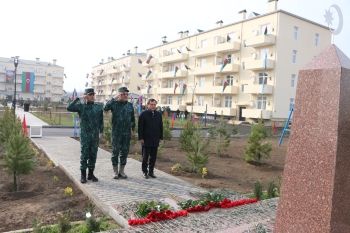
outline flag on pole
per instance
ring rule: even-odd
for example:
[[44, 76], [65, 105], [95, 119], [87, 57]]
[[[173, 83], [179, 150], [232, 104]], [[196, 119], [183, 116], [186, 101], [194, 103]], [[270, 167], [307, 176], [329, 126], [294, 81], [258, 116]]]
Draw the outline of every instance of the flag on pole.
[[174, 95], [176, 91], [176, 90], [178, 86], [177, 82], [176, 84], [175, 82], [174, 91]]
[[111, 96], [115, 90], [114, 87], [111, 91]]
[[176, 65], [174, 72], [174, 77], [176, 77], [176, 74], [179, 69], [178, 65], [177, 67]]
[[138, 60], [138, 63], [141, 64], [142, 64], [142, 62], [139, 58]]
[[231, 40], [231, 38], [228, 34], [227, 36], [227, 42], [230, 42]]
[[88, 78], [89, 77], [89, 73], [87, 73], [86, 78]]
[[187, 47], [186, 45], [186, 50], [188, 51], [192, 51]]
[[30, 93], [34, 92], [34, 80], [35, 76], [33, 72], [23, 72], [22, 75], [22, 92], [25, 92]]
[[149, 64], [149, 63], [153, 57], [154, 56], [150, 55], [149, 56], [146, 61], [147, 64]]
[[74, 136], [77, 137], [78, 136], [78, 132], [77, 128], [79, 120], [78, 116], [77, 118], [76, 116], [75, 123], [74, 132]]
[[116, 69], [116, 67], [117, 66], [113, 65], [113, 69]]
[[175, 120], [173, 115], [172, 119], [172, 123], [171, 121], [172, 127], [174, 127], [174, 120]]
[[92, 75], [95, 75], [93, 74], [95, 73], [91, 72]]
[[190, 70], [190, 69], [186, 64], [185, 66], [186, 70]]
[[267, 65], [267, 54], [265, 54], [264, 63], [264, 69], [266, 69]]
[[131, 102], [134, 107], [134, 101], [132, 95], [130, 95], [130, 104]]
[[138, 76], [139, 78], [142, 77], [142, 74], [138, 72]]
[[263, 77], [262, 89], [262, 93], [264, 96], [264, 89], [265, 81], [265, 77]]
[[273, 129], [273, 133], [276, 134], [276, 130], [277, 130], [276, 126], [276, 122], [274, 122]]
[[24, 113], [23, 123], [22, 121], [24, 135], [27, 136], [28, 134], [26, 122], [25, 114]]
[[187, 86], [187, 85], [184, 83], [183, 85], [182, 94], [183, 96], [186, 90]]
[[177, 117], [176, 115], [176, 112], [174, 112], [173, 117], [175, 121]]
[[65, 78], [67, 78], [66, 74], [64, 74]]
[[148, 95], [151, 87], [152, 87], [149, 83], [147, 90]]
[[125, 63], [124, 65], [123, 63], [123, 67], [126, 67]]
[[150, 68], [147, 73], [145, 78], [147, 79], [152, 73], [152, 70]]
[[181, 52], [178, 48], [177, 50], [179, 54], [180, 53], [181, 55]]
[[115, 77], [113, 77], [111, 82], [112, 84], [115, 79]]
[[140, 86], [137, 86], [136, 89], [137, 91], [141, 90]]
[[138, 115], [139, 117], [142, 111], [142, 96], [139, 96], [138, 101]]
[[228, 60], [229, 59], [225, 58], [223, 63], [220, 69], [220, 71], [221, 73], [223, 69], [224, 69], [228, 62]]
[[264, 32], [264, 35], [267, 35], [268, 32], [267, 25]]
[[66, 95], [66, 91], [64, 90], [63, 91]]
[[226, 81], [224, 81], [223, 86], [222, 93], [223, 93], [228, 85], [228, 82]]
[[64, 84], [64, 81], [62, 81], [62, 84]]
[[103, 92], [103, 90], [101, 90], [101, 95]]
[[72, 100], [73, 100], [77, 97], [77, 93], [75, 87], [74, 90], [72, 94]]
[[88, 82], [86, 82], [85, 87], [87, 87], [88, 86]]
[[104, 69], [102, 69], [100, 70], [100, 74], [101, 76], [104, 71]]

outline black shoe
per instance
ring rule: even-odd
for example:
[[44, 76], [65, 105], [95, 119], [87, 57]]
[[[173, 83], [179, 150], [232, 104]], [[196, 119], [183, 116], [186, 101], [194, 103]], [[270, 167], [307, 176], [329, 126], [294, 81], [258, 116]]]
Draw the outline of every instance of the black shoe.
[[156, 177], [153, 173], [149, 173], [148, 175], [153, 178], [157, 178]]
[[80, 179], [81, 183], [86, 183], [87, 182], [86, 177], [86, 170], [81, 170], [81, 181]]
[[91, 170], [89, 169], [88, 175], [87, 179], [90, 180], [94, 181], [92, 182], [97, 182], [98, 180], [98, 178], [94, 176], [93, 171], [95, 170]]
[[148, 175], [145, 173], [143, 173], [143, 177], [146, 179], [148, 179]]

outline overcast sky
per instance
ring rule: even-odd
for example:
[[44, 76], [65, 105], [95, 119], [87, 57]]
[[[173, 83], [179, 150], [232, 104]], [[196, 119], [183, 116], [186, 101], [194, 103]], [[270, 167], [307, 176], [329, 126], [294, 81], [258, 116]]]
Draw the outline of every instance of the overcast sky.
[[[77, 91], [85, 89], [86, 73], [91, 73], [91, 67], [97, 65], [102, 58], [106, 61], [108, 57], [118, 58], [128, 50], [134, 51], [133, 47], [138, 46], [138, 52], [144, 52], [149, 48], [160, 44], [162, 36], [167, 36], [168, 41], [176, 40], [178, 31], [189, 30], [191, 36], [198, 29], [206, 30], [214, 28], [217, 21], [223, 20], [224, 25], [236, 22], [238, 18], [237, 12], [246, 8], [248, 14], [252, 11], [262, 14], [267, 13], [267, 0], [178, 0], [174, 1], [154, 0], [131, 0], [127, 1], [105, 0], [59, 0], [1, 0], [1, 8], [0, 21], [2, 25], [0, 44], [0, 57], [18, 56], [23, 59], [29, 59], [34, 60], [37, 56], [43, 61], [52, 62], [52, 59], [57, 59], [57, 64], [64, 67], [67, 77], [64, 84], [65, 91], [72, 91], [75, 87]], [[342, 10], [344, 18], [344, 25], [341, 34], [335, 37], [335, 44], [350, 58], [350, 47], [346, 41], [350, 39], [350, 0], [280, 0], [277, 7], [327, 26], [324, 16], [325, 12], [332, 4], [337, 4]], [[338, 19], [336, 11], [332, 8], [334, 20], [333, 27], [338, 27]]]

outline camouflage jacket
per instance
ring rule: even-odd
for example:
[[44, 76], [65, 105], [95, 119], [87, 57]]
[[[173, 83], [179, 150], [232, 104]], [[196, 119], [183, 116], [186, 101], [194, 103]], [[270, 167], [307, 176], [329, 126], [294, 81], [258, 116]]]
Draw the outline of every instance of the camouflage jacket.
[[134, 109], [132, 103], [127, 102], [123, 103], [122, 101], [111, 99], [106, 103], [104, 107], [104, 111], [111, 111], [112, 113], [112, 132], [115, 132], [119, 134], [125, 135], [129, 135], [135, 128], [135, 122]]
[[81, 136], [85, 136], [95, 138], [98, 140], [99, 134], [102, 134], [104, 130], [103, 113], [102, 105], [91, 103], [82, 104], [79, 102], [78, 104], [79, 98], [77, 98], [73, 101], [68, 103], [67, 110], [67, 111], [74, 112], [78, 112], [80, 119]]

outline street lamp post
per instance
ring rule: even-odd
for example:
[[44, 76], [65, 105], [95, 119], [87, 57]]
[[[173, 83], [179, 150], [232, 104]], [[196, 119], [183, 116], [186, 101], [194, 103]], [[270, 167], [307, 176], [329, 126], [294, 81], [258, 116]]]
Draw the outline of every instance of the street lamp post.
[[196, 84], [193, 88], [192, 86], [192, 100], [191, 109], [191, 113], [189, 114], [191, 114], [190, 118], [192, 119], [193, 111], [194, 95], [196, 87]]
[[16, 82], [17, 84], [16, 79], [16, 75], [18, 63], [18, 57], [17, 55], [14, 59], [15, 71], [15, 84], [14, 91], [13, 106], [15, 112], [16, 109]]

